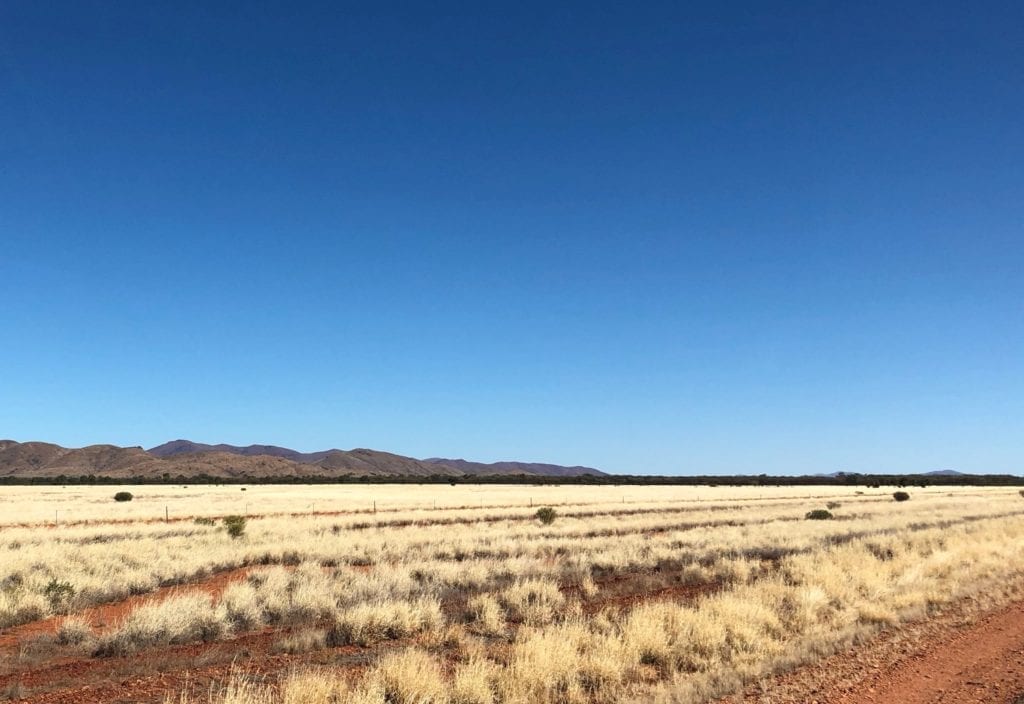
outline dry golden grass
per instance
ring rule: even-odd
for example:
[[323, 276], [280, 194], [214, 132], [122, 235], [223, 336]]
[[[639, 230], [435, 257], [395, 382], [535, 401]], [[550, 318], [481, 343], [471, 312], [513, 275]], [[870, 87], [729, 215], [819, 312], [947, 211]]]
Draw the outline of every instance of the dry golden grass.
[[[323, 514], [300, 511], [309, 489], [283, 489], [273, 505], [300, 515], [252, 517], [245, 536], [233, 541], [219, 523], [105, 522], [113, 504], [99, 504], [80, 526], [8, 525], [0, 535], [0, 628], [203, 578], [219, 571], [246, 566], [249, 573], [215, 597], [184, 587], [170, 598], [141, 605], [96, 637], [72, 615], [60, 621], [59, 643], [88, 643], [97, 655], [129, 653], [170, 644], [223, 639], [260, 628], [287, 628], [275, 652], [299, 654], [342, 646], [362, 646], [374, 664], [356, 678], [343, 671], [300, 670], [254, 682], [240, 676], [207, 698], [216, 704], [279, 704], [283, 702], [498, 704], [596, 704], [642, 698], [694, 704], [733, 690], [746, 682], [814, 658], [881, 628], [926, 616], [935, 607], [1024, 574], [1024, 502], [1014, 489], [913, 490], [911, 501], [898, 503], [884, 490], [765, 488], [761, 489], [635, 488], [598, 487], [486, 489], [401, 487], [410, 494], [386, 510]], [[553, 525], [540, 525], [526, 494], [531, 489], [559, 511]], [[806, 521], [806, 512], [833, 502], [834, 521]], [[56, 580], [72, 587], [57, 604], [46, 587]], [[427, 492], [445, 496], [436, 510]]]

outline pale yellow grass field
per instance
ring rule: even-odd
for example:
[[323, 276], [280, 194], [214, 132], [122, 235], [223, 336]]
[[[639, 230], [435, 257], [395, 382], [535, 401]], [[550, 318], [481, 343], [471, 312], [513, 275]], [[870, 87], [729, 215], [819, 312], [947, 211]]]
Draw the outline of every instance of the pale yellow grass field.
[[[854, 495], [854, 488], [838, 487], [579, 486], [463, 485], [303, 485], [293, 486], [253, 485], [39, 486], [0, 486], [0, 525], [21, 523], [164, 519], [165, 513], [172, 518], [233, 514], [277, 514], [293, 512], [327, 512], [387, 510], [497, 506], [520, 507], [573, 504], [694, 502], [731, 499], [742, 500], [777, 500], [786, 497], [841, 497]], [[997, 488], [939, 488], [915, 489], [915, 494], [945, 494], [951, 491], [974, 495], [1002, 491]], [[116, 503], [111, 500], [116, 491], [130, 491], [136, 496], [132, 502]], [[890, 496], [891, 490], [864, 489], [865, 494]]]
[[[696, 703], [735, 689], [753, 679], [818, 657], [883, 627], [894, 627], [966, 594], [997, 594], [1024, 576], [1024, 500], [1015, 489], [911, 488], [911, 501], [894, 503], [891, 490], [835, 487], [372, 486], [278, 487], [127, 487], [137, 498], [126, 505], [112, 502], [118, 487], [4, 488], [0, 494], [0, 628], [66, 612], [62, 638], [73, 647], [100, 657], [204, 640], [227, 640], [258, 628], [300, 629], [281, 647], [321, 649], [353, 644], [378, 657], [370, 670], [354, 678], [344, 671], [300, 671], [262, 681], [240, 680], [207, 698], [219, 704], [362, 702], [369, 704], [497, 704], [614, 702], [638, 698]], [[141, 606], [101, 635], [87, 634], [72, 614], [86, 607], [244, 566], [254, 570], [215, 598], [185, 589], [172, 599]], [[159, 521], [166, 505], [172, 518], [246, 513], [252, 517], [244, 536], [233, 541], [220, 525]], [[836, 521], [807, 521], [803, 514], [833, 501]], [[556, 507], [560, 517], [550, 526], [541, 525], [532, 514], [541, 505]], [[47, 588], [55, 580], [72, 585], [73, 592], [56, 600]], [[53, 526], [53, 511], [67, 511], [69, 521]], [[377, 648], [386, 641], [402, 645], [381, 655]]]

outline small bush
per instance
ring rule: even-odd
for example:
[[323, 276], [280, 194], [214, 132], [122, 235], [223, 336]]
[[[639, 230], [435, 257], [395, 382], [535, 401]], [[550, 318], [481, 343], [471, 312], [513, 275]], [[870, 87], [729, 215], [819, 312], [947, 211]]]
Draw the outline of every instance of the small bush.
[[115, 493], [114, 497], [113, 497], [115, 501], [120, 502], [128, 502], [133, 500], [133, 494], [129, 492], [125, 491]]
[[906, 501], [910, 499], [910, 495], [904, 491], [898, 491], [893, 493], [893, 497], [895, 501], [900, 502]]
[[1024, 497], [1024, 489], [1023, 489], [1019, 491], [1019, 492], [1022, 497]]
[[244, 535], [246, 527], [247, 521], [246, 517], [238, 515], [231, 515], [223, 517], [223, 522], [227, 530], [229, 536], [233, 538], [238, 538]]
[[537, 510], [535, 514], [536, 518], [544, 525], [549, 525], [553, 523], [557, 516], [557, 512], [552, 507], [544, 507]]
[[206, 517], [198, 517], [194, 519], [194, 525], [212, 526], [216, 524], [216, 520], [214, 518]]
[[829, 511], [824, 509], [817, 509], [811, 511], [806, 514], [805, 519], [810, 520], [829, 520], [833, 518], [833, 514]]
[[841, 507], [841, 503], [836, 501], [831, 501], [826, 503], [826, 505], [829, 510], [833, 510], [837, 509]]
[[55, 578], [51, 578], [49, 582], [42, 592], [49, 602], [51, 610], [55, 613], [63, 613], [67, 611], [74, 596], [75, 590], [71, 583], [66, 581], [60, 581]]

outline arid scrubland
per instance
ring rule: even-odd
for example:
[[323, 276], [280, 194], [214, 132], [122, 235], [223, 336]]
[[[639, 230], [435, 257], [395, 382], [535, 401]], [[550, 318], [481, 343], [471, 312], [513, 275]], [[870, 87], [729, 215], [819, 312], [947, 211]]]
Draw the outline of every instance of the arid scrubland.
[[[230, 538], [221, 520], [146, 521], [146, 494], [164, 495], [167, 487], [136, 487], [133, 514], [111, 500], [115, 488], [67, 489], [81, 516], [66, 525], [5, 514], [0, 525], [0, 629], [51, 618], [59, 647], [95, 659], [147, 653], [178, 644], [226, 642], [254, 633], [269, 634], [277, 651], [295, 659], [285, 669], [243, 668], [209, 693], [182, 692], [167, 701], [233, 704], [320, 702], [499, 704], [649, 700], [700, 703], [752, 680], [822, 656], [880, 629], [923, 616], [962, 595], [995, 593], [1024, 576], [1024, 498], [1011, 489], [910, 489], [911, 501], [895, 502], [891, 490], [851, 488], [485, 487], [345, 487], [350, 508], [327, 487], [276, 489], [272, 510], [260, 505], [263, 486], [249, 498], [250, 517], [240, 537]], [[83, 614], [91, 607], [157, 591], [113, 622], [97, 629]], [[367, 655], [357, 669], [343, 663], [303, 666], [303, 654], [354, 651]], [[220, 496], [207, 506], [196, 488], [194, 517], [239, 513], [235, 500]], [[204, 581], [231, 570], [238, 573], [222, 590], [203, 589]], [[539, 506], [555, 507], [556, 519], [545, 526], [534, 516]], [[806, 520], [807, 512], [828, 507], [833, 519]], [[47, 489], [47, 509], [54, 509], [58, 489]], [[187, 516], [187, 507], [179, 502], [173, 515]]]

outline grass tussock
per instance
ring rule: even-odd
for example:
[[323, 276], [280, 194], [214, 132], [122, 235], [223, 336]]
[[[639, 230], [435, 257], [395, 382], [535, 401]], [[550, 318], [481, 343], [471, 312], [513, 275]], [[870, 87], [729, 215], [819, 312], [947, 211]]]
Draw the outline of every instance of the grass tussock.
[[212, 641], [224, 635], [229, 630], [223, 610], [216, 607], [209, 595], [194, 593], [169, 598], [161, 602], [143, 605], [131, 612], [111, 631], [103, 634], [97, 639], [94, 654], [101, 657], [107, 656], [128, 655], [150, 646], [181, 644], [197, 641]]
[[78, 616], [70, 616], [61, 620], [57, 628], [56, 635], [56, 642], [61, 645], [79, 645], [91, 639], [93, 635], [92, 628], [87, 620]]
[[445, 622], [438, 601], [427, 598], [421, 598], [411, 602], [382, 602], [358, 605], [335, 614], [333, 624], [327, 634], [327, 642], [333, 646], [354, 644], [364, 646], [385, 640], [394, 640], [438, 631]]
[[276, 654], [287, 654], [294, 655], [321, 650], [327, 646], [327, 635], [324, 630], [314, 629], [304, 629], [284, 636], [273, 644], [271, 651]]
[[500, 600], [507, 610], [512, 620], [535, 626], [550, 623], [554, 618], [558, 609], [564, 607], [565, 599], [557, 583], [550, 579], [534, 578], [518, 581], [503, 591], [500, 596]]

